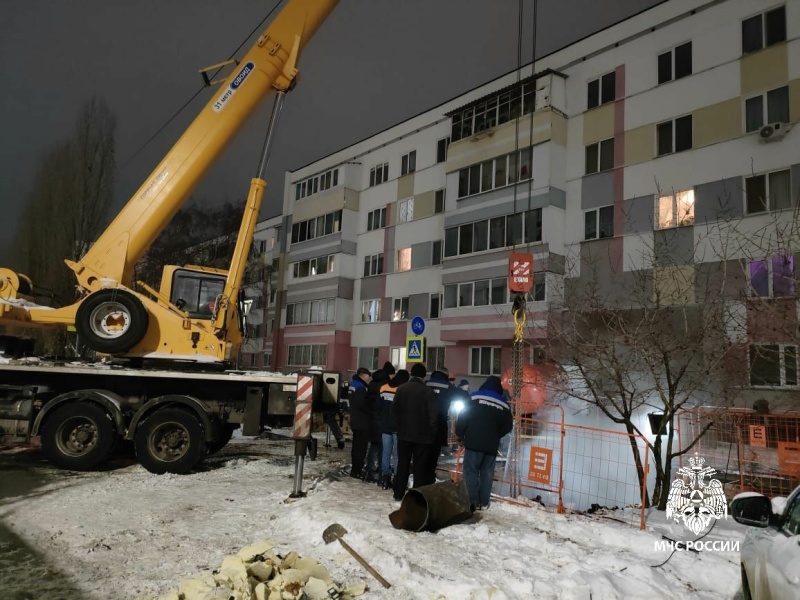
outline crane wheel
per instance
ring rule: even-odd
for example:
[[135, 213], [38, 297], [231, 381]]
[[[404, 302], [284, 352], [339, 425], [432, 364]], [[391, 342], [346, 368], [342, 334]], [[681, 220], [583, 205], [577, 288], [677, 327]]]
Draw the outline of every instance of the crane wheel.
[[219, 422], [215, 422], [216, 434], [216, 439], [212, 442], [207, 444], [209, 454], [214, 454], [226, 446], [231, 439], [235, 430], [238, 428], [238, 424], [231, 424]]
[[98, 405], [88, 402], [74, 402], [55, 408], [53, 412], [46, 417], [41, 431], [42, 451], [46, 458], [59, 468], [78, 471], [89, 470], [106, 460], [116, 445], [117, 437], [113, 422], [107, 412]]
[[144, 468], [154, 474], [173, 473], [182, 474], [193, 468], [206, 455], [205, 431], [198, 417], [187, 410], [179, 408], [162, 408], [151, 414], [137, 427], [134, 440], [137, 459]]
[[141, 300], [132, 293], [121, 289], [105, 289], [92, 294], [81, 303], [76, 313], [75, 326], [80, 339], [95, 351], [110, 354], [124, 352], [136, 345], [144, 336], [148, 328], [149, 315]]

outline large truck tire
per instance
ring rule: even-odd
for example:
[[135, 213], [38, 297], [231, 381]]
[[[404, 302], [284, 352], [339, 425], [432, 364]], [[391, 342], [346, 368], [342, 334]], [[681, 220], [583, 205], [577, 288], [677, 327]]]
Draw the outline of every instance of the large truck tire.
[[89, 402], [74, 402], [58, 407], [46, 418], [41, 430], [42, 450], [47, 459], [60, 468], [78, 471], [89, 470], [106, 460], [116, 445], [117, 436], [112, 419], [104, 409], [97, 405]]
[[119, 289], [106, 289], [93, 293], [81, 303], [76, 314], [75, 325], [79, 338], [91, 348], [98, 352], [113, 354], [127, 351], [141, 341], [148, 329], [149, 315], [141, 300], [130, 292]]
[[137, 458], [141, 465], [150, 472], [155, 474], [172, 473], [183, 474], [192, 469], [206, 454], [205, 432], [202, 424], [195, 414], [180, 408], [163, 408], [152, 413], [138, 426], [134, 436], [134, 444]]

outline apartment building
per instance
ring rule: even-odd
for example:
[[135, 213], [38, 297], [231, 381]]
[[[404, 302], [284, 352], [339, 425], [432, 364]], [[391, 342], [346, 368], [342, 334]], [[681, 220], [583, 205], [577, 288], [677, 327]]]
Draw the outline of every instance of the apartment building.
[[[270, 227], [277, 235], [268, 260], [275, 268], [274, 326], [265, 363], [282, 370], [320, 364], [341, 371], [377, 367], [387, 360], [404, 367], [411, 318], [424, 317], [428, 368], [445, 364], [454, 375], [481, 378], [510, 368], [513, 325], [507, 279], [509, 253], [513, 250], [534, 254], [535, 282], [528, 296], [529, 330], [526, 361], [540, 361], [549, 324], [561, 309], [566, 279], [587, 277], [586, 264], [600, 283], [644, 269], [679, 272], [690, 287], [679, 294], [694, 299], [695, 273], [730, 262], [742, 271], [731, 282], [730, 301], [747, 322], [727, 335], [740, 349], [734, 370], [757, 398], [792, 400], [798, 391], [798, 313], [795, 262], [800, 252], [796, 212], [800, 186], [800, 108], [800, 0], [669, 0], [364, 140], [287, 174], [282, 219]], [[742, 290], [780, 305], [781, 327], [770, 327], [741, 297]], [[734, 221], [744, 243], [720, 253], [721, 230]]]

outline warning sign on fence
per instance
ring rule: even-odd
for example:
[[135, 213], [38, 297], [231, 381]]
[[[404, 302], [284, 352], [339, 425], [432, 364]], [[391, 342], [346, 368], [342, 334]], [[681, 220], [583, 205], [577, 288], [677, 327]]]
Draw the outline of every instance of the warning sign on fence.
[[778, 454], [779, 472], [781, 475], [800, 478], [800, 443], [790, 442], [778, 442]]
[[749, 425], [749, 445], [753, 447], [759, 447], [766, 448], [767, 444], [766, 427], [762, 425]]
[[528, 480], [545, 485], [550, 485], [550, 477], [552, 462], [552, 449], [532, 446], [530, 449], [530, 455], [528, 475]]

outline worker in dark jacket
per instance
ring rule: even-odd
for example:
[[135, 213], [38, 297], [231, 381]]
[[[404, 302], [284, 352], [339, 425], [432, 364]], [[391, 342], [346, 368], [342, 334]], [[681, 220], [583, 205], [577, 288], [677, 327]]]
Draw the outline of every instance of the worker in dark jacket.
[[350, 423], [353, 435], [351, 454], [351, 466], [350, 477], [363, 479], [363, 467], [370, 439], [370, 432], [373, 417], [371, 413], [367, 395], [369, 382], [371, 378], [370, 370], [361, 366], [352, 379], [349, 386], [349, 401]]
[[387, 375], [390, 379], [396, 374], [396, 370], [393, 364], [389, 361], [385, 361], [384, 365], [383, 365], [382, 369]]
[[431, 457], [431, 463], [430, 468], [435, 479], [435, 472], [438, 464], [438, 460], [441, 450], [446, 449], [449, 453], [449, 448], [447, 447], [449, 426], [449, 413], [451, 405], [455, 398], [457, 393], [457, 389], [448, 379], [449, 374], [447, 368], [441, 368], [434, 371], [426, 384], [436, 393], [437, 399], [437, 431], [435, 443], [436, 450]]
[[382, 434], [380, 424], [380, 389], [389, 379], [388, 375], [381, 368], [374, 372], [368, 385], [367, 396], [367, 408], [370, 416], [369, 427], [369, 445], [364, 472], [364, 483], [378, 482], [380, 476], [382, 453]]
[[479, 390], [471, 394], [471, 400], [458, 416], [455, 432], [465, 448], [463, 463], [464, 478], [467, 486], [472, 511], [488, 508], [493, 482], [495, 463], [500, 440], [513, 429], [513, 415], [504, 396], [500, 378], [493, 376], [489, 376]]
[[407, 370], [400, 369], [392, 379], [381, 387], [380, 413], [381, 417], [382, 449], [381, 476], [381, 485], [384, 490], [392, 488], [393, 465], [396, 473], [397, 459], [397, 439], [395, 419], [393, 413], [393, 400], [399, 386], [409, 381], [410, 376]]
[[411, 462], [413, 457], [413, 467], [414, 487], [420, 487], [435, 482], [430, 469], [431, 453], [435, 451], [435, 444], [437, 428], [437, 405], [435, 392], [422, 381], [427, 372], [424, 364], [416, 363], [411, 368], [409, 381], [398, 388], [393, 401], [393, 413], [396, 421], [397, 431], [398, 459], [397, 471], [393, 487], [395, 500], [401, 500], [405, 493], [410, 473]]

